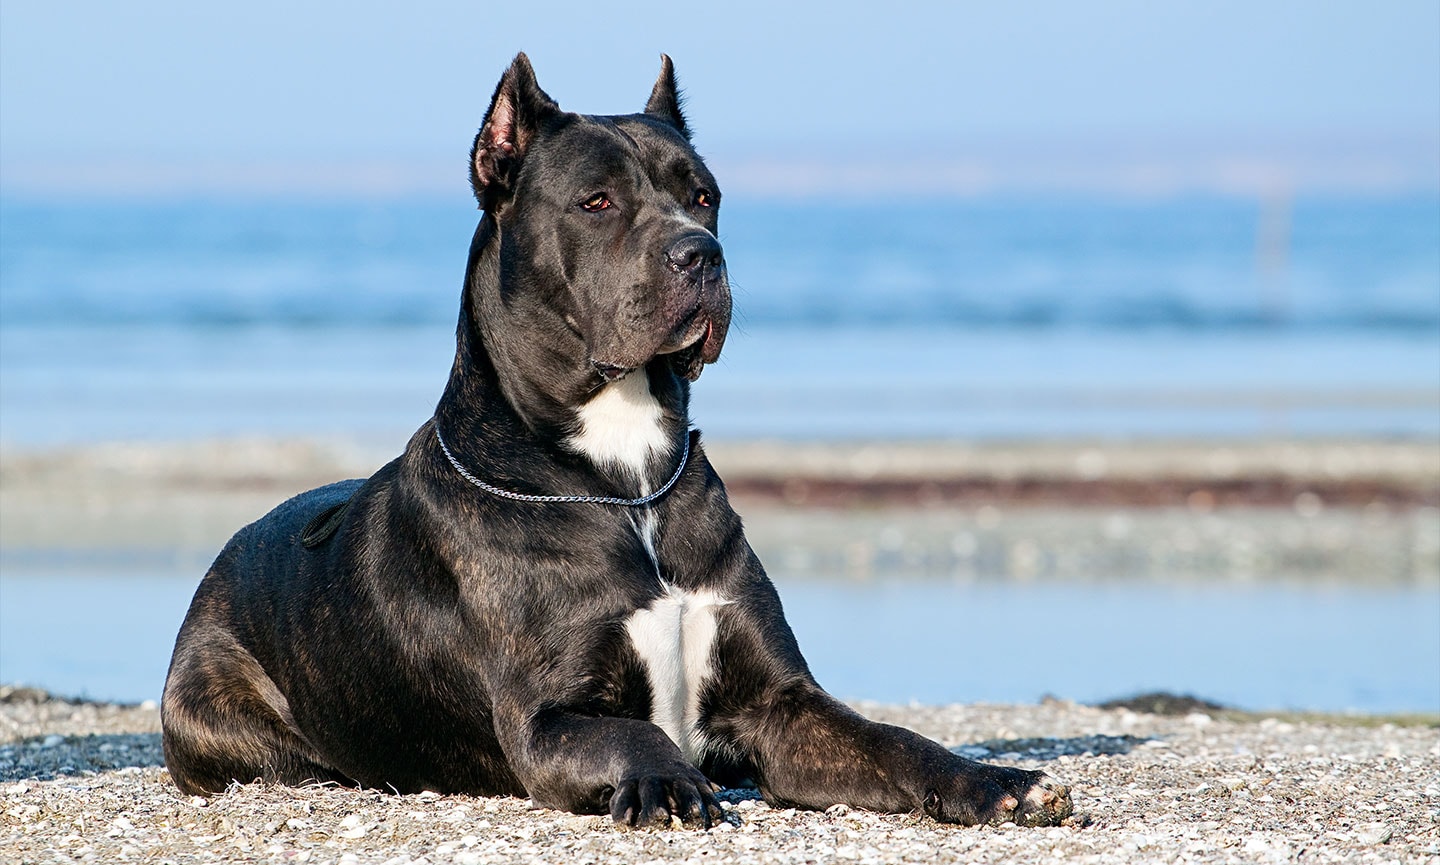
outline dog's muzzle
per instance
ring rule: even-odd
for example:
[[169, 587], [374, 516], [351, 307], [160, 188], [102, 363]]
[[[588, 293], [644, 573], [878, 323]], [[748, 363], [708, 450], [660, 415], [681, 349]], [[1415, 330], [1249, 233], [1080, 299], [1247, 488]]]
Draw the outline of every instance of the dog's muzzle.
[[718, 359], [729, 325], [731, 310], [731, 302], [722, 247], [712, 234], [706, 232], [687, 234], [675, 242], [667, 251], [666, 256], [673, 270], [681, 274], [696, 291], [694, 310], [679, 321], [672, 336], [658, 353], [670, 355], [673, 372], [691, 381], [698, 379], [704, 365]]
[[675, 374], [692, 381], [697, 380], [704, 366], [718, 359], [727, 333], [731, 315], [731, 298], [727, 280], [723, 250], [718, 240], [707, 231], [695, 230], [683, 234], [664, 248], [664, 262], [671, 274], [653, 289], [664, 293], [653, 319], [648, 344], [643, 338], [591, 356], [591, 365], [600, 378], [607, 382], [616, 381], [653, 358], [665, 356]]

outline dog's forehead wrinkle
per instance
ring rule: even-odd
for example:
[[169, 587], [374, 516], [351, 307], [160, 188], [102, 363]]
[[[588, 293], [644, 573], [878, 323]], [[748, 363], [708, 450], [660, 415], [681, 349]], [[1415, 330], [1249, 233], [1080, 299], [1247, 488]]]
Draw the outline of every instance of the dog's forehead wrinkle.
[[608, 122], [608, 125], [616, 131], [618, 135], [625, 139], [636, 151], [640, 151], [640, 144], [612, 117], [605, 117], [604, 120]]
[[564, 206], [575, 202], [559, 200], [567, 198], [577, 198], [608, 190], [612, 185], [634, 181], [641, 174], [636, 167], [636, 160], [623, 139], [599, 126], [587, 124], [575, 124], [534, 150], [522, 168], [522, 177], [527, 180], [533, 179], [536, 190], [526, 190], [529, 195], [540, 195], [553, 204]]
[[713, 186], [714, 180], [698, 153], [669, 127], [645, 115], [610, 117], [616, 131], [631, 143], [635, 154], [645, 165], [652, 181], [664, 179], [672, 182], [679, 181], [688, 184], [694, 180]]
[[665, 146], [694, 153], [693, 146], [672, 125], [646, 113], [639, 114], [611, 115], [605, 118], [634, 138], [654, 142], [661, 143]]
[[569, 127], [551, 143], [559, 148], [586, 153], [608, 152], [617, 154], [620, 158], [633, 159], [638, 150], [638, 145], [632, 137], [621, 130], [607, 117], [599, 116], [581, 116], [582, 121]]

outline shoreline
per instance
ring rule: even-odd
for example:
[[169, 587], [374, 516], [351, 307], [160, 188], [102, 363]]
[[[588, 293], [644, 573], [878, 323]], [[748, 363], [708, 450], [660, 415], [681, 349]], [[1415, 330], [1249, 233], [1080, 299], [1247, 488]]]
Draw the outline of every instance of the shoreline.
[[[1296, 579], [1372, 585], [1440, 585], [1440, 442], [1361, 440], [1308, 441], [838, 442], [717, 441], [706, 446], [757, 551], [773, 573], [869, 579], [887, 576], [956, 578], [1202, 580]], [[165, 443], [112, 443], [48, 449], [0, 447], [0, 566], [10, 573], [75, 570], [128, 573], [203, 570], [232, 533], [298, 492], [345, 478], [366, 476], [395, 456], [387, 449], [355, 442], [302, 439], [236, 439]]]
[[264, 861], [327, 863], [516, 863], [577, 861], [711, 861], [740, 863], [1049, 861], [1332, 862], [1424, 861], [1439, 854], [1440, 752], [1435, 725], [1357, 724], [1346, 718], [1235, 716], [1215, 709], [1168, 716], [1049, 700], [1037, 705], [899, 706], [855, 704], [864, 715], [916, 729], [969, 758], [1045, 770], [1071, 785], [1077, 812], [1064, 826], [1045, 829], [945, 826], [915, 815], [881, 815], [840, 806], [818, 813], [770, 807], [752, 790], [725, 791], [727, 821], [712, 830], [617, 831], [606, 818], [532, 809], [523, 799], [402, 794], [335, 788], [236, 787], [211, 799], [182, 796], [168, 780], [160, 755], [156, 708], [71, 703], [11, 692], [0, 697], [0, 847], [19, 861], [114, 861], [128, 858], [177, 862]]
[[[805, 441], [705, 439], [707, 455], [728, 486], [755, 496], [809, 505], [803, 498], [775, 493], [793, 481], [841, 490], [875, 490], [881, 500], [893, 491], [923, 491], [926, 485], [974, 491], [1005, 501], [1044, 501], [1035, 491], [1054, 489], [1054, 501], [1092, 504], [1097, 490], [1116, 489], [1116, 504], [1155, 505], [1173, 502], [1164, 494], [1134, 494], [1147, 486], [1166, 489], [1215, 487], [1214, 504], [1286, 504], [1285, 491], [1312, 489], [1321, 499], [1349, 505], [1376, 500], [1401, 506], [1440, 505], [1440, 442], [1421, 438], [1077, 439], [1020, 441], [914, 440]], [[294, 436], [215, 438], [173, 441], [123, 441], [47, 446], [0, 443], [0, 486], [16, 490], [39, 482], [95, 486], [118, 481], [159, 483], [175, 489], [230, 491], [297, 488], [368, 475], [399, 454], [403, 442], [392, 448], [356, 440]]]

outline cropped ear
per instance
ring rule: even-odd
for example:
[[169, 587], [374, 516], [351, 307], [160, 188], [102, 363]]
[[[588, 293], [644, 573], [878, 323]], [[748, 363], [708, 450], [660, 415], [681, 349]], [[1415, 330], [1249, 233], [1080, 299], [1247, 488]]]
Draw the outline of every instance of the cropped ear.
[[662, 54], [662, 63], [661, 70], [645, 108], [644, 113], [671, 125], [688, 141], [690, 134], [682, 110], [682, 97], [677, 88], [673, 64], [669, 56]]
[[546, 118], [560, 111], [559, 107], [539, 86], [527, 56], [522, 52], [517, 55], [498, 83], [482, 126], [472, 145], [470, 163], [470, 176], [473, 190], [482, 208], [488, 207], [493, 200], [494, 194], [508, 188], [521, 161], [541, 122]]

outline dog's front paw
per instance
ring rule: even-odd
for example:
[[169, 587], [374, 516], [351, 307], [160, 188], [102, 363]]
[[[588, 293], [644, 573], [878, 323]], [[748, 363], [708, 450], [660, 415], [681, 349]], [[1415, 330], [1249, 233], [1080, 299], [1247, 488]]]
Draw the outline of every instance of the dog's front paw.
[[692, 827], [701, 826], [707, 829], [723, 819], [723, 813], [714, 795], [711, 782], [699, 771], [691, 769], [687, 772], [661, 772], [623, 780], [616, 786], [610, 800], [610, 813], [616, 824], [620, 826], [665, 828], [671, 826], [673, 817]]
[[966, 761], [959, 771], [926, 791], [923, 806], [925, 812], [936, 820], [972, 825], [981, 823], [996, 824], [1011, 822], [1025, 826], [1056, 826], [1072, 814], [1073, 806], [1068, 787], [1042, 772], [1016, 769]]
[[992, 818], [987, 818], [987, 822], [1013, 822], [1025, 826], [1056, 826], [1074, 813], [1069, 787], [1043, 772], [1033, 772], [1034, 779], [1019, 797], [1018, 805], [1014, 804], [1015, 795], [1004, 796], [1001, 803], [1002, 810]]

